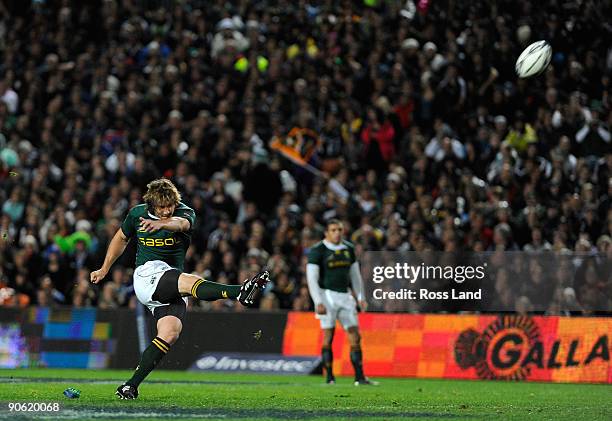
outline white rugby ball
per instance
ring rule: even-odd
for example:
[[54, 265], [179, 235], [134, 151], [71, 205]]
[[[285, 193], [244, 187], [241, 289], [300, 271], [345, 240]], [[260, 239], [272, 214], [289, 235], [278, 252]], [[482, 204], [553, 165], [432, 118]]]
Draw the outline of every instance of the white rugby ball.
[[529, 45], [521, 54], [517, 60], [515, 67], [517, 75], [521, 78], [525, 78], [540, 74], [547, 68], [550, 63], [552, 55], [552, 49], [549, 43], [543, 40], [542, 40]]

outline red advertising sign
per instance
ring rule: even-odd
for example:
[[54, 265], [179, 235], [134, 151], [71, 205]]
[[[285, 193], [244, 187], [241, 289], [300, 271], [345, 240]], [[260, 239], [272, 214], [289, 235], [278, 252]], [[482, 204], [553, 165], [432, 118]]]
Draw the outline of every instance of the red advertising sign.
[[[592, 318], [506, 315], [502, 316], [382, 314], [360, 314], [365, 372], [371, 376], [519, 380], [612, 383], [612, 365], [610, 361], [610, 345], [612, 334], [612, 318]], [[319, 324], [312, 313], [293, 313], [289, 314], [284, 338], [283, 351], [285, 355], [320, 355], [322, 336]], [[348, 342], [342, 329], [338, 326], [333, 346], [335, 373], [352, 375]]]

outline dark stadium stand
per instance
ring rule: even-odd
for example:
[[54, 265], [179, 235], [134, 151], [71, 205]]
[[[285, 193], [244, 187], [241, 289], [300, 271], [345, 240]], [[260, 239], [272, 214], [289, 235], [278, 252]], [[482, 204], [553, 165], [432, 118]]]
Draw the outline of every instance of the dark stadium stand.
[[[305, 279], [305, 251], [322, 237], [322, 223], [332, 217], [342, 219], [358, 251], [545, 251], [594, 255], [593, 259], [574, 259], [568, 268], [578, 279], [565, 292], [584, 304], [603, 299], [598, 308], [612, 308], [610, 265], [612, 254], [612, 160], [610, 82], [612, 72], [611, 25], [601, 17], [612, 16], [609, 2], [562, 2], [563, 8], [526, 0], [457, 2], [453, 10], [440, 1], [419, 1], [415, 10], [404, 8], [404, 2], [323, 1], [132, 1], [121, 2], [13, 1], [0, 5], [0, 302], [6, 306], [95, 306], [106, 309], [137, 304], [131, 284], [135, 249], [133, 243], [102, 287], [89, 284], [89, 272], [99, 267], [109, 242], [130, 207], [140, 202], [146, 183], [162, 175], [171, 179], [198, 214], [185, 269], [218, 282], [238, 283], [266, 265], [275, 284], [259, 303], [261, 309], [313, 310]], [[554, 50], [551, 66], [539, 77], [518, 80], [513, 64], [525, 45], [546, 38]], [[240, 310], [228, 300], [201, 304], [207, 308]], [[555, 302], [549, 312], [581, 312]], [[530, 309], [529, 297], [523, 295], [516, 308]], [[513, 277], [511, 266], [500, 276]]]

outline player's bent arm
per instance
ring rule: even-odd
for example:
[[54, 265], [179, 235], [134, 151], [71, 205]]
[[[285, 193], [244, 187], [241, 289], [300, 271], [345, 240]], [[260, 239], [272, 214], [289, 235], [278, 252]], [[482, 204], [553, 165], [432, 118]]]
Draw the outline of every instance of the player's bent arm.
[[173, 216], [173, 217], [167, 219], [162, 221], [163, 223], [163, 229], [174, 232], [180, 232], [189, 231], [191, 228], [191, 223], [185, 218]]
[[105, 269], [107, 273], [108, 271], [117, 258], [121, 256], [125, 249], [129, 241], [129, 237], [126, 237], [121, 228], [119, 228], [111, 241], [109, 245], [103, 265], [102, 264], [102, 269]]
[[363, 283], [359, 263], [354, 261], [350, 268], [350, 273], [351, 287], [358, 301], [364, 301], [363, 288]]
[[322, 294], [321, 289], [318, 282], [319, 281], [320, 269], [318, 265], [312, 263], [308, 263], [306, 267], [306, 275], [308, 286], [309, 291], [312, 299], [314, 303], [315, 307], [322, 303]]
[[124, 252], [129, 240], [125, 235], [120, 227], [109, 244], [102, 268], [97, 271], [91, 273], [91, 281], [96, 283], [102, 280], [106, 275], [115, 261]]

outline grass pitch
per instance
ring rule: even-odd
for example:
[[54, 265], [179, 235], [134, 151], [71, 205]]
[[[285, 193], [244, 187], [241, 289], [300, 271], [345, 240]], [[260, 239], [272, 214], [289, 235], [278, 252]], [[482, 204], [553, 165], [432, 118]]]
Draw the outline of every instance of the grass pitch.
[[[291, 419], [360, 419], [367, 420], [422, 419], [534, 419], [609, 420], [612, 413], [612, 387], [608, 385], [586, 385], [407, 379], [380, 379], [381, 385], [374, 387], [354, 387], [350, 378], [339, 378], [336, 386], [324, 385], [321, 377], [267, 375], [211, 374], [165, 371], [154, 372], [139, 388], [140, 396], [136, 401], [121, 401], [114, 396], [115, 388], [132, 374], [128, 371], [90, 370], [29, 369], [25, 370], [0, 370], [0, 419], [96, 419], [144, 420], [159, 419], [247, 419], [268, 420]], [[8, 402], [58, 402], [61, 407], [60, 412], [8, 412]], [[66, 399], [62, 393], [69, 386], [83, 391], [79, 399]]]

